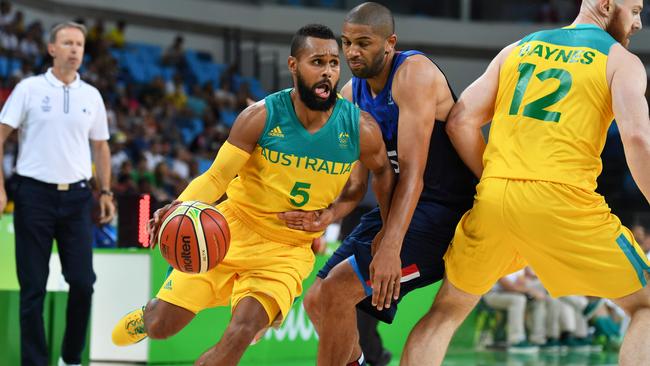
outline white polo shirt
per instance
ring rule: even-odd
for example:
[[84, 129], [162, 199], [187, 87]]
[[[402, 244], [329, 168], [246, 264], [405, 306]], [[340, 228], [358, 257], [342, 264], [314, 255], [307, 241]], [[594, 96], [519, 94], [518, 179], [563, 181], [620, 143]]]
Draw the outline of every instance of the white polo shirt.
[[80, 80], [78, 73], [74, 82], [67, 86], [55, 77], [50, 68], [46, 73], [28, 78], [20, 82], [12, 92], [0, 113], [0, 122], [19, 129], [19, 150], [17, 164], [17, 174], [49, 183], [64, 184], [92, 178], [90, 140], [108, 140], [109, 134], [105, 107], [99, 91], [94, 87]]

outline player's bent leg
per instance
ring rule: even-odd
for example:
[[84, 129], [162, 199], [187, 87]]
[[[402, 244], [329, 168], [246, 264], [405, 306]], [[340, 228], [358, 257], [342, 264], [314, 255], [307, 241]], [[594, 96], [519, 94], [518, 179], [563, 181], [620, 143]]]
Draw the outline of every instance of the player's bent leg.
[[309, 317], [312, 323], [316, 329], [317, 333], [320, 333], [319, 327], [320, 313], [320, 294], [321, 286], [323, 281], [320, 277], [316, 277], [316, 279], [305, 294], [303, 302], [303, 306]]
[[195, 313], [182, 307], [154, 297], [147, 305], [144, 311], [144, 323], [145, 329], [149, 337], [153, 339], [165, 339], [176, 334], [181, 330], [195, 317]]
[[113, 330], [112, 337], [113, 343], [119, 346], [125, 346], [137, 343], [148, 336], [154, 339], [164, 339], [177, 333], [182, 329], [194, 318], [195, 314], [188, 310], [156, 298], [148, 302], [147, 306], [135, 310], [129, 313], [119, 320]]
[[612, 299], [615, 303], [625, 310], [626, 313], [631, 316], [631, 322], [627, 331], [620, 350], [619, 363], [621, 366], [644, 365], [650, 365], [650, 287], [646, 286], [640, 290], [630, 295], [617, 299]]
[[255, 337], [257, 333], [268, 326], [271, 322], [266, 309], [256, 298], [248, 296], [241, 299], [233, 311], [232, 318], [220, 341], [214, 346], [208, 350], [196, 361], [195, 365], [208, 366], [216, 366], [237, 365], [243, 354]]
[[431, 308], [425, 316], [418, 322], [409, 335], [401, 360], [400, 365], [420, 366], [431, 365], [440, 365], [444, 357], [449, 343], [453, 335], [459, 326], [480, 300], [480, 296], [467, 293], [454, 286], [446, 277]]
[[341, 366], [358, 360], [361, 355], [358, 332], [356, 325], [356, 305], [367, 296], [366, 290], [354, 269], [350, 259], [338, 264], [320, 284], [320, 305], [319, 318], [320, 326], [318, 354], [318, 365], [323, 366], [330, 365]]

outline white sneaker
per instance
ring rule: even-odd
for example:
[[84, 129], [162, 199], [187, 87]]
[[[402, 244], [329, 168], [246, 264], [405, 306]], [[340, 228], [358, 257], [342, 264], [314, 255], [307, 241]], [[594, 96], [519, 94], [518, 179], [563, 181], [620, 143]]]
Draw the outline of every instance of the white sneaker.
[[81, 364], [69, 364], [65, 362], [64, 362], [62, 358], [59, 358], [58, 365], [59, 366], [81, 366]]

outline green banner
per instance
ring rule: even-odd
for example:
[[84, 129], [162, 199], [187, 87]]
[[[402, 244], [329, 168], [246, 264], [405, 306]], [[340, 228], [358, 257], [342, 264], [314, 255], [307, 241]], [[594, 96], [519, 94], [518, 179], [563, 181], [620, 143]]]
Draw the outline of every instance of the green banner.
[[[318, 337], [302, 306], [302, 299], [298, 298], [280, 329], [269, 330], [258, 344], [249, 347], [242, 360], [241, 365], [300, 365], [313, 364], [316, 356]], [[218, 342], [226, 327], [230, 318], [230, 308], [222, 307], [203, 311], [180, 333], [165, 341], [149, 340], [149, 364], [192, 363], [204, 352]], [[17, 319], [18, 305], [18, 285], [15, 269], [15, 260], [13, 218], [10, 214], [0, 219], [0, 328], [8, 331], [0, 333], [0, 350], [0, 354], [4, 354], [14, 360], [18, 358], [18, 333], [19, 327]], [[435, 285], [417, 290], [407, 296], [399, 305], [399, 311], [394, 323], [390, 325], [380, 323], [379, 330], [385, 345], [393, 354], [396, 360], [400, 355], [409, 332], [420, 317], [424, 314], [431, 304], [439, 285]], [[54, 339], [52, 353], [56, 358], [65, 316], [65, 294], [49, 294], [46, 303], [49, 309], [45, 315], [47, 319], [52, 314], [52, 319], [46, 321]], [[151, 290], [151, 297], [155, 296], [167, 273], [168, 265], [157, 249], [151, 252], [152, 263], [150, 276]], [[455, 336], [452, 347], [471, 348], [474, 334], [474, 320], [472, 315]], [[304, 284], [305, 292], [313, 282], [316, 273], [327, 260], [327, 256], [318, 256], [313, 272]], [[109, 250], [103, 249], [96, 252], [129, 255], [135, 251], [131, 249], [119, 249]]]
[[15, 269], [15, 247], [14, 243], [15, 239], [13, 223], [13, 215], [2, 215], [0, 222], [0, 290], [19, 290], [19, 286]]

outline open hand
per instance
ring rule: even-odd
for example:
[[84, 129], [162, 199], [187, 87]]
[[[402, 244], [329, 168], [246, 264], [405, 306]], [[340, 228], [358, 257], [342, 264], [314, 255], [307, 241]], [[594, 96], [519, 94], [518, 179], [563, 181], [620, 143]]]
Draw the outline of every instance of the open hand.
[[147, 231], [149, 235], [149, 244], [143, 245], [146, 247], [155, 248], [158, 243], [158, 232], [161, 224], [161, 220], [170, 209], [175, 206], [181, 203], [181, 201], [176, 200], [155, 211], [152, 218], [149, 221], [147, 227]]
[[382, 245], [376, 252], [370, 265], [370, 277], [372, 289], [372, 305], [376, 307], [380, 311], [384, 308], [390, 308], [391, 301], [399, 299], [401, 275], [401, 262], [399, 250], [393, 250], [387, 245]]
[[280, 213], [278, 215], [278, 219], [285, 221], [288, 228], [310, 232], [316, 232], [323, 231], [332, 223], [333, 216], [329, 210], [323, 209], [324, 210], [310, 211], [291, 211]]

